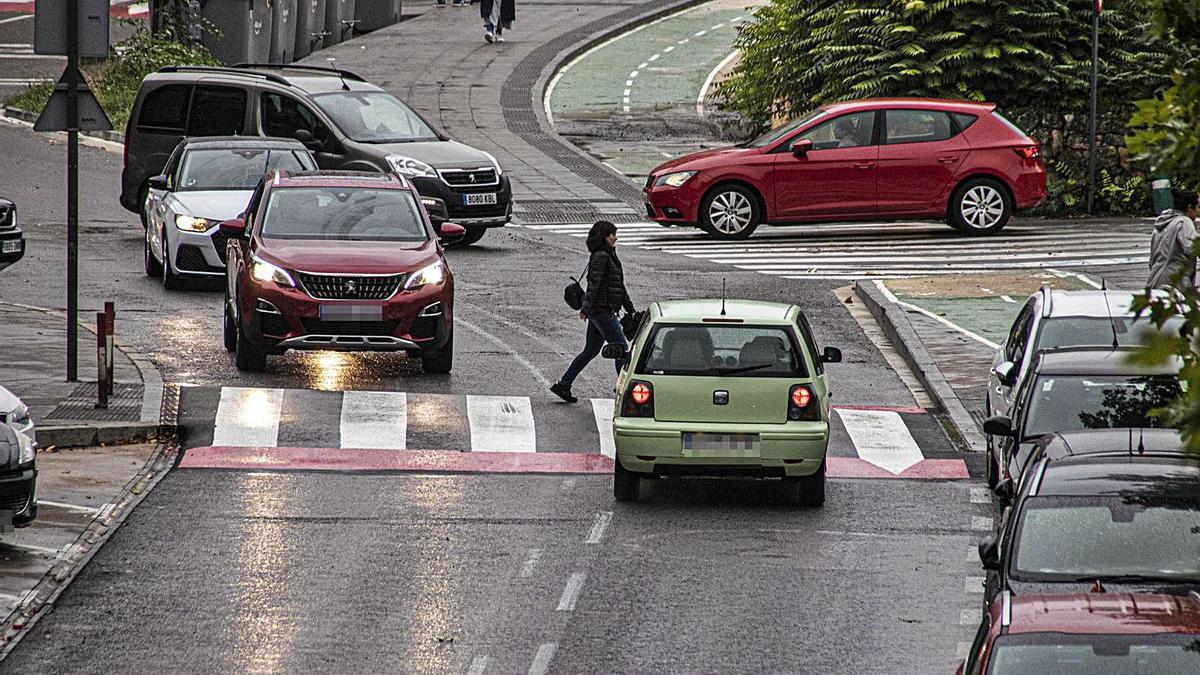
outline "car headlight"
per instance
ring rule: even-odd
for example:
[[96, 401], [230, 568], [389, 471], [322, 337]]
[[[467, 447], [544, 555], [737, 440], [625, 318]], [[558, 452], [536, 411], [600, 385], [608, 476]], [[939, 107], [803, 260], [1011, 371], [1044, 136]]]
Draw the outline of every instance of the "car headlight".
[[656, 186], [666, 185], [672, 187], [680, 187], [698, 173], [697, 171], [683, 171], [670, 173], [659, 176], [655, 181]]
[[436, 177], [436, 171], [428, 164], [422, 161], [398, 155], [390, 155], [385, 158], [392, 170], [398, 173], [409, 176], [426, 177]]
[[445, 278], [445, 274], [446, 270], [443, 262], [439, 261], [417, 271], [409, 277], [404, 286], [404, 290], [414, 290], [429, 284], [437, 284], [442, 282]]
[[192, 216], [178, 213], [175, 217], [175, 224], [178, 229], [191, 232], [205, 232], [213, 226], [217, 224], [217, 221]]
[[253, 257], [251, 268], [251, 274], [254, 279], [261, 282], [272, 281], [280, 286], [287, 287], [295, 287], [295, 281], [287, 271], [280, 267], [257, 257]]
[[10, 421], [14, 424], [23, 427], [30, 425], [30, 416], [28, 407], [24, 403], [20, 403], [12, 412], [9, 417]]
[[16, 435], [18, 439], [19, 451], [19, 455], [18, 464], [25, 464], [32, 463], [35, 458], [35, 447], [33, 441], [27, 435], [18, 432]]
[[495, 167], [497, 176], [502, 175], [502, 170], [498, 162], [493, 155], [485, 151], [480, 151], [489, 158]]

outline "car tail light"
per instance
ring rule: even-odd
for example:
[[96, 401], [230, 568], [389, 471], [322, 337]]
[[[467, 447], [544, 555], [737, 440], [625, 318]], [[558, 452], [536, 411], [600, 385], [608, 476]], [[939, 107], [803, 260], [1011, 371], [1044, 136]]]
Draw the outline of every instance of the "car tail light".
[[634, 380], [630, 384], [623, 401], [621, 415], [627, 417], [654, 417], [653, 386], [647, 382]]
[[816, 421], [821, 419], [817, 398], [809, 385], [801, 384], [792, 387], [789, 393], [788, 410], [788, 419], [794, 421], [804, 420], [809, 421]]
[[1040, 157], [1040, 146], [1036, 145], [1016, 147], [1012, 149], [1024, 159], [1031, 160]]

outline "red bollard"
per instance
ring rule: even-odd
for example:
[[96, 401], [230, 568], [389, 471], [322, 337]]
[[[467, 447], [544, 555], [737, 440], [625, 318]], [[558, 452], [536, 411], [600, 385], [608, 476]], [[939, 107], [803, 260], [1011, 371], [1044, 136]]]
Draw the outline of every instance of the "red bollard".
[[104, 312], [106, 316], [106, 362], [107, 368], [105, 382], [107, 393], [111, 397], [114, 393], [114, 366], [115, 360], [114, 356], [115, 316], [115, 302], [105, 302], [104, 307]]
[[107, 344], [106, 333], [108, 324], [105, 313], [101, 312], [96, 314], [97, 328], [97, 393], [98, 397], [96, 408], [108, 408], [108, 392], [105, 382], [108, 370], [106, 362], [107, 350]]

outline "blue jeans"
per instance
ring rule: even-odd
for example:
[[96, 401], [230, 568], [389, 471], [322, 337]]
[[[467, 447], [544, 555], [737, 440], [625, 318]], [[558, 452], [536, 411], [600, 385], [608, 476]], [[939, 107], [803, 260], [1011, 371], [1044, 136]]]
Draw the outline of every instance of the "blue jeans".
[[[597, 312], [588, 316], [585, 347], [574, 359], [560, 380], [560, 384], [569, 388], [582, 370], [589, 363], [600, 353], [605, 342], [622, 345], [627, 348], [627, 343], [617, 315], [613, 312]], [[625, 361], [619, 359], [615, 361], [616, 371], [619, 373]]]

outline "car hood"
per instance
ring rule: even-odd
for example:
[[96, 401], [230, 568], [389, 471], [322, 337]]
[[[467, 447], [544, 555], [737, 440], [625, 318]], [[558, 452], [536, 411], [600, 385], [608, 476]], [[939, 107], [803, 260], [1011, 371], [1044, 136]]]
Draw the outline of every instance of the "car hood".
[[682, 156], [661, 164], [652, 171], [655, 176], [671, 170], [700, 170], [714, 166], [727, 164], [729, 160], [742, 156], [756, 155], [761, 152], [761, 148], [746, 148], [735, 146], [730, 146], [706, 150]]
[[492, 160], [481, 151], [461, 143], [451, 140], [446, 141], [433, 141], [369, 144], [363, 144], [382, 158], [388, 155], [399, 155], [424, 162], [436, 168], [475, 168], [492, 166]]
[[253, 193], [253, 190], [215, 190], [211, 191], [185, 191], [171, 193], [177, 205], [176, 212], [203, 218], [220, 221], [236, 218], [245, 210]]
[[[1102, 582], [1105, 592], [1113, 593], [1160, 594], [1167, 595], [1186, 596], [1192, 591], [1200, 591], [1200, 583], [1175, 582], [1121, 583]], [[1095, 581], [1086, 583], [1068, 582], [1059, 583], [1043, 582], [1025, 582], [1010, 580], [1009, 585], [1015, 595], [1048, 594], [1083, 594], [1092, 592]]]
[[267, 238], [267, 244], [256, 247], [255, 254], [286, 269], [317, 273], [350, 275], [363, 274], [393, 274], [410, 273], [434, 262], [439, 258], [435, 241], [417, 242], [341, 241], [335, 242], [324, 240], [290, 240]]
[[22, 402], [19, 398], [4, 387], [0, 385], [0, 413], [8, 413], [14, 410]]

